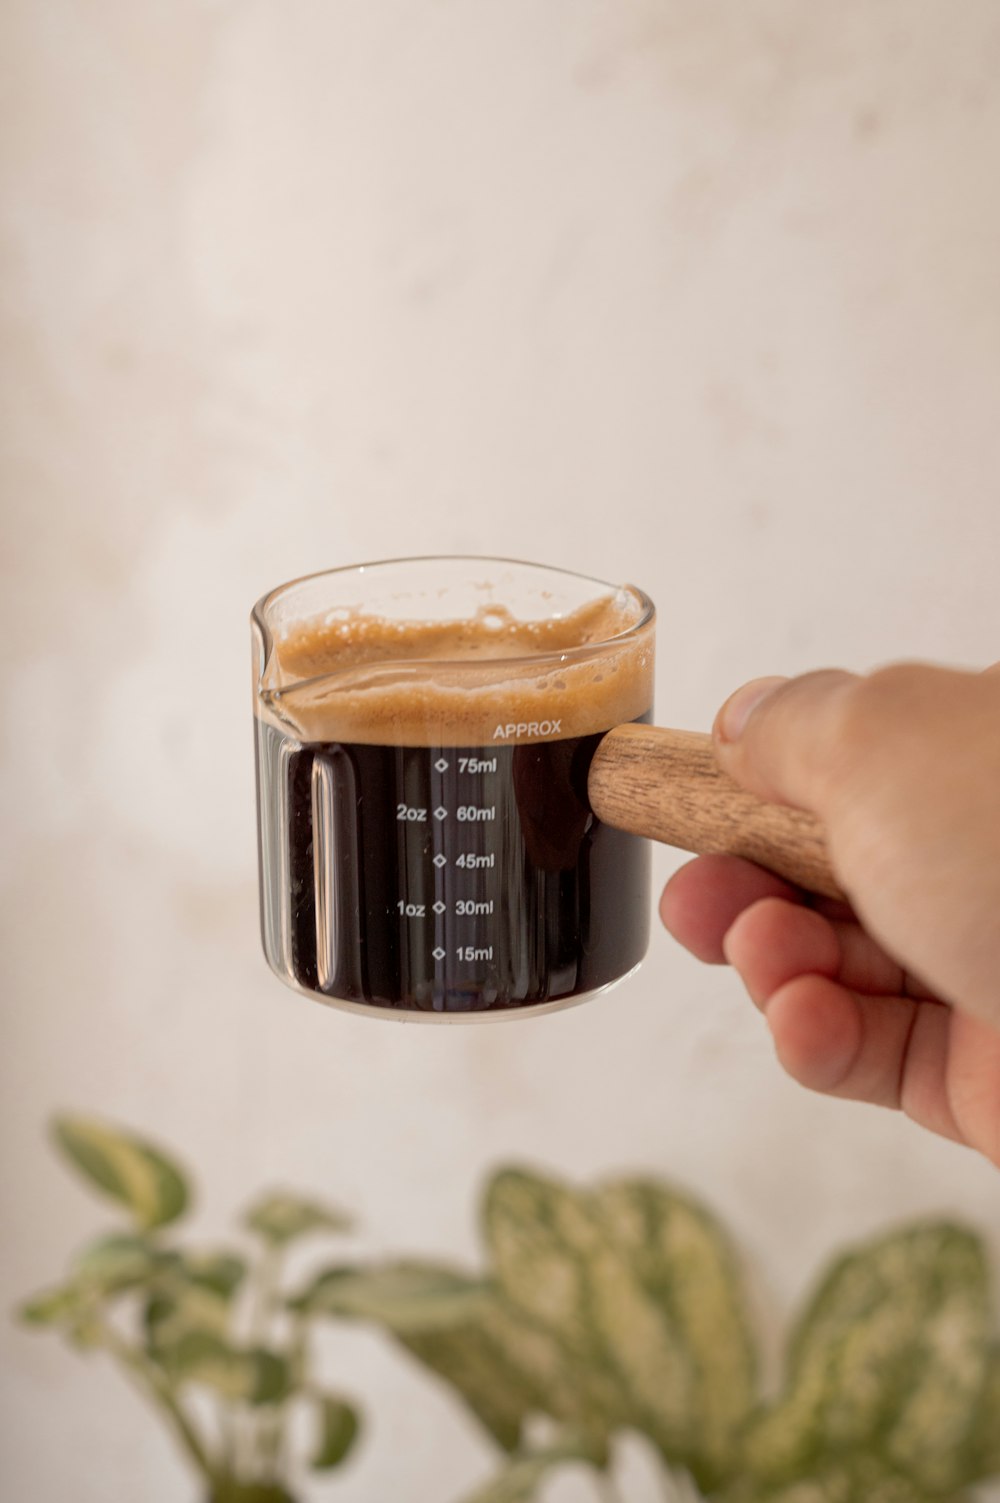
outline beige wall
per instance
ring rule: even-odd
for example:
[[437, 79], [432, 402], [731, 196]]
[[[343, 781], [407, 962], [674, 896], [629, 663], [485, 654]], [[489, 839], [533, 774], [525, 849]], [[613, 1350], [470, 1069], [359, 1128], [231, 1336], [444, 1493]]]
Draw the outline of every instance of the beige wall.
[[[97, 1110], [163, 1138], [198, 1166], [207, 1231], [263, 1180], [284, 1179], [346, 1202], [362, 1222], [355, 1248], [476, 1255], [474, 1192], [488, 1166], [523, 1157], [580, 1178], [639, 1164], [698, 1189], [744, 1241], [768, 1311], [781, 1315], [836, 1245], [901, 1216], [942, 1210], [975, 1219], [1000, 1250], [1000, 1182], [984, 1163], [879, 1111], [810, 1098], [778, 1074], [762, 1024], [728, 973], [703, 969], [658, 932], [641, 975], [601, 1002], [517, 1027], [401, 1029], [329, 1013], [281, 990], [258, 954], [246, 615], [262, 590], [299, 572], [391, 553], [492, 550], [641, 582], [661, 606], [659, 717], [699, 727], [744, 676], [915, 655], [979, 664], [998, 657], [1000, 302], [1000, 16], [994, 4], [675, 0], [285, 0], [9, 0], [4, 9], [5, 298], [3, 919], [6, 1015], [1, 1118], [6, 1219], [1, 1304], [59, 1271], [66, 1251], [101, 1221], [44, 1147], [43, 1122], [57, 1106]], [[196, 1495], [166, 1443], [107, 1369], [1, 1325], [5, 1366], [3, 1494], [30, 1503], [171, 1502]], [[323, 1360], [372, 1412], [370, 1445], [321, 1495], [351, 1503], [452, 1498], [484, 1471], [488, 1455], [446, 1399], [365, 1332], [328, 1338]]]

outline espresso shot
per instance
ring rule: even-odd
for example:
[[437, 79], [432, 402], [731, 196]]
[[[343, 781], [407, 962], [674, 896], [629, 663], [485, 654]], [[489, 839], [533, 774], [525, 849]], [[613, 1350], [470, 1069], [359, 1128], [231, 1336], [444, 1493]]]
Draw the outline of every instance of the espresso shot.
[[598, 991], [639, 964], [648, 942], [648, 851], [644, 841], [601, 824], [589, 812], [585, 798], [587, 768], [599, 735], [509, 748], [414, 748], [337, 743], [296, 745], [262, 724], [257, 745], [265, 777], [281, 787], [264, 845], [286, 866], [288, 906], [269, 936], [284, 972], [298, 986], [337, 998], [386, 1008], [462, 1012], [519, 1007]]
[[648, 842], [601, 823], [587, 804], [587, 776], [595, 747], [612, 724], [651, 718], [652, 633], [633, 630], [640, 610], [632, 593], [603, 594], [551, 617], [519, 615], [495, 597], [466, 617], [398, 619], [353, 605], [292, 623], [266, 643], [267, 684], [257, 692], [256, 743], [262, 935], [267, 959], [277, 974], [297, 989], [348, 1008], [401, 1017], [438, 1019], [544, 1011], [605, 989], [639, 964], [648, 944], [650, 876]]

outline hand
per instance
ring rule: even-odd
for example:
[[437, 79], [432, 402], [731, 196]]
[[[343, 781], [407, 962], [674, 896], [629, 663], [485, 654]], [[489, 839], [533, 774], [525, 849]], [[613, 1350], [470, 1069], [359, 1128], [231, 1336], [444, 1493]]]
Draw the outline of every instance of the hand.
[[659, 909], [665, 926], [702, 961], [732, 964], [767, 1019], [781, 1064], [799, 1083], [823, 1092], [901, 1109], [922, 1126], [975, 1148], [1000, 1165], [1000, 664], [982, 674], [905, 663], [862, 678], [835, 670], [747, 685], [722, 706], [713, 731], [718, 764], [742, 785], [765, 799], [807, 809], [825, 824], [833, 867], [851, 906], [807, 895], [750, 863], [730, 856], [702, 856], [680, 870], [666, 886]]

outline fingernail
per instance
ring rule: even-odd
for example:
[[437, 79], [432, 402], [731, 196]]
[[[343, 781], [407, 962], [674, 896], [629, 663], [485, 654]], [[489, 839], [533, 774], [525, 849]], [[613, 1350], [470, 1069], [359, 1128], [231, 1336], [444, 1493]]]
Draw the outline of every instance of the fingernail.
[[734, 742], [741, 736], [753, 710], [778, 687], [787, 681], [785, 677], [771, 676], [752, 680], [732, 695], [723, 706], [717, 719], [716, 727], [719, 738], [725, 742]]

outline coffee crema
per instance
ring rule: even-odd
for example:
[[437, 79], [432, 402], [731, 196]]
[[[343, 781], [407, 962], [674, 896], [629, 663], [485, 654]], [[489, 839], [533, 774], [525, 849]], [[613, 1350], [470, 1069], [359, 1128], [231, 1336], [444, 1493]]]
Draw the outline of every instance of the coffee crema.
[[488, 746], [591, 735], [645, 714], [653, 698], [653, 626], [643, 619], [643, 601], [627, 589], [595, 600], [565, 615], [537, 620], [518, 620], [504, 604], [487, 603], [472, 617], [448, 621], [405, 620], [345, 608], [293, 625], [272, 639], [258, 699], [258, 715], [302, 741], [405, 746]]

